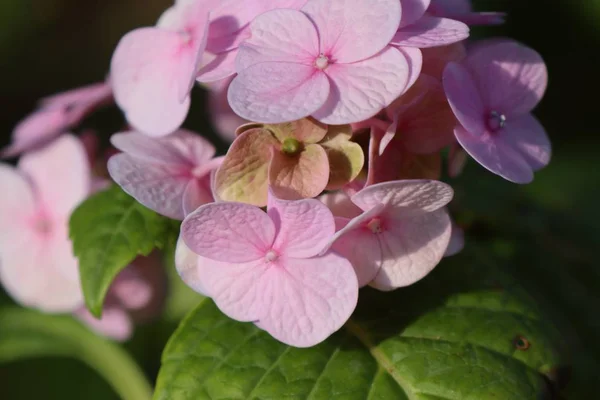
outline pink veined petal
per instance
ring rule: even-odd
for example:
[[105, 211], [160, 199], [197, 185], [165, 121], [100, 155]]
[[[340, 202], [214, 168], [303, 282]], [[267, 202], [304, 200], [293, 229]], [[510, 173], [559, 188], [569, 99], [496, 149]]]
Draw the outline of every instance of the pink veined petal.
[[178, 151], [185, 159], [190, 161], [195, 167], [201, 167], [207, 163], [212, 161], [216, 151], [215, 147], [206, 139], [200, 135], [194, 132], [187, 130], [181, 129], [164, 138], [160, 139], [167, 145], [172, 147]]
[[458, 141], [465, 151], [480, 164], [490, 171], [512, 182], [520, 184], [530, 183], [533, 179], [533, 169], [520, 152], [509, 145], [505, 144], [503, 139], [499, 137], [495, 137], [488, 133], [477, 137], [459, 126], [455, 130], [455, 135]]
[[510, 146], [521, 154], [534, 171], [536, 171], [546, 166], [550, 161], [552, 151], [550, 141], [543, 126], [539, 122], [533, 115], [528, 114], [520, 117], [509, 120], [503, 130], [498, 133], [506, 145]]
[[381, 138], [378, 151], [380, 156], [383, 154], [387, 147], [395, 137], [398, 128], [400, 113], [397, 113], [393, 118], [392, 122], [387, 129]]
[[117, 154], [110, 158], [107, 165], [109, 174], [122, 189], [145, 206], [161, 214], [170, 218], [181, 220], [185, 217], [183, 207], [183, 196], [188, 184], [192, 178], [187, 171], [177, 165], [173, 166], [167, 164], [153, 163], [125, 154]]
[[401, 180], [375, 184], [367, 187], [352, 197], [352, 201], [358, 206], [364, 210], [369, 210], [381, 204], [385, 205], [387, 214], [398, 218], [432, 212], [437, 210], [449, 203], [453, 197], [453, 191], [451, 187], [443, 182], [432, 180]]
[[239, 51], [238, 49], [234, 49], [218, 54], [205, 53], [202, 66], [200, 69], [196, 78], [198, 82], [207, 83], [215, 82], [230, 77], [236, 73], [236, 61]]
[[315, 60], [319, 55], [319, 39], [314, 25], [305, 14], [299, 11], [287, 9], [268, 11], [256, 18], [250, 25], [251, 37], [240, 46], [236, 63], [238, 73], [253, 65], [264, 62], [285, 62], [309, 65], [314, 67]]
[[421, 50], [417, 48], [411, 47], [400, 47], [396, 49], [398, 49], [404, 56], [407, 60], [409, 68], [409, 79], [406, 86], [404, 90], [406, 92], [412, 87], [419, 77], [422, 71], [423, 65], [423, 55]]
[[290, 63], [275, 63], [269, 62], [254, 65], [239, 73], [230, 85], [228, 92], [228, 100], [233, 110], [240, 116], [249, 120], [266, 123], [281, 123], [300, 119], [310, 115], [320, 108], [326, 101], [330, 91], [330, 85], [326, 75], [312, 66]]
[[399, 0], [401, 5], [402, 11], [402, 16], [400, 24], [399, 29], [401, 29], [414, 23], [424, 16], [425, 12], [428, 8], [430, 6], [431, 0]]
[[186, 117], [190, 101], [188, 96], [181, 99], [181, 87], [189, 87], [196, 75], [197, 54], [193, 45], [187, 44], [180, 34], [155, 28], [142, 28], [133, 31], [123, 37], [119, 43], [111, 61], [111, 79], [117, 104], [125, 113], [129, 122], [137, 129], [152, 136], [163, 136], [176, 130]]
[[111, 306], [110, 305], [104, 307], [101, 319], [95, 318], [84, 306], [75, 312], [75, 316], [94, 331], [99, 334], [113, 339], [119, 341], [124, 341], [130, 338], [133, 333], [133, 324], [130, 317], [124, 309], [120, 308], [115, 305]]
[[181, 228], [181, 234], [187, 246], [200, 256], [214, 260], [230, 263], [243, 263], [263, 259], [265, 254], [272, 246], [276, 233], [275, 224], [260, 208], [241, 203], [220, 202], [203, 205], [186, 217]]
[[[232, 32], [224, 32], [222, 28], [221, 24], [212, 23], [210, 24], [206, 51], [217, 54], [230, 51], [238, 48], [241, 43], [250, 38], [251, 34], [249, 25], [247, 25], [242, 28]], [[231, 20], [230, 18], [225, 17], [222, 21]], [[230, 30], [227, 26], [224, 30]]]
[[449, 45], [438, 47], [422, 49], [423, 64], [422, 73], [435, 78], [441, 81], [444, 69], [449, 62], [461, 62], [466, 56], [466, 48], [464, 42], [460, 42]]
[[170, 142], [171, 134], [162, 140], [157, 138], [153, 138], [138, 132], [132, 131], [131, 132], [117, 133], [112, 135], [110, 139], [113, 146], [122, 151], [138, 159], [141, 161], [177, 165], [185, 165], [189, 163]]
[[384, 205], [379, 205], [350, 220], [345, 220], [342, 218], [336, 218], [336, 224], [338, 228], [341, 228], [330, 241], [332, 249], [349, 260], [353, 267], [357, 276], [360, 287], [364, 286], [373, 280], [382, 264], [382, 259], [381, 246], [376, 234], [371, 231], [366, 225], [374, 218], [379, 216], [384, 210]]
[[[264, 258], [242, 263], [232, 263], [214, 260], [199, 256], [197, 266], [198, 286], [208, 292], [220, 310], [231, 318], [242, 322], [257, 321], [267, 313], [273, 296], [273, 286], [279, 282], [277, 278], [280, 273], [286, 273], [277, 267], [273, 268]], [[188, 282], [184, 276], [184, 282]]]
[[277, 232], [273, 246], [273, 250], [286, 257], [303, 258], [313, 257], [321, 252], [335, 232], [335, 223], [331, 211], [322, 203], [315, 199], [306, 199], [293, 201], [281, 200], [275, 197], [270, 189], [268, 200], [267, 212], [275, 225]]
[[383, 258], [383, 263], [377, 275], [371, 285], [380, 290], [389, 290], [410, 285], [425, 277], [441, 260], [448, 246], [451, 234], [451, 221], [445, 209], [441, 209], [436, 211], [419, 216], [397, 220], [386, 220], [387, 230], [379, 234]]
[[496, 111], [509, 117], [522, 115], [530, 112], [538, 104], [546, 89], [548, 77], [546, 66], [541, 56], [532, 49], [512, 40], [492, 40], [478, 44], [467, 57], [464, 63], [472, 75], [478, 87], [484, 103], [490, 111]]
[[18, 166], [31, 180], [34, 186], [38, 202], [52, 217], [68, 217], [72, 211], [89, 193], [91, 186], [91, 174], [86, 152], [81, 142], [75, 137], [71, 135], [63, 135], [42, 149], [28, 153], [20, 159]]
[[330, 64], [325, 71], [331, 82], [331, 90], [326, 103], [312, 114], [315, 119], [328, 124], [343, 124], [357, 122], [370, 118], [387, 106], [405, 90], [410, 79], [410, 71], [408, 61], [404, 55], [395, 48], [388, 47], [380, 53], [368, 59], [351, 64]]
[[387, 46], [398, 28], [401, 16], [400, 4], [399, 0], [377, 0], [367, 1], [345, 0], [309, 0], [302, 9], [317, 27], [320, 41], [320, 52], [329, 57], [336, 63], [351, 63], [366, 59], [378, 53]]
[[446, 66], [443, 76], [443, 85], [449, 104], [458, 120], [466, 130], [470, 132], [475, 136], [482, 136], [486, 131], [486, 120], [485, 122], [486, 109], [479, 90], [469, 72], [461, 65], [451, 62]]
[[281, 260], [281, 268], [271, 268], [271, 276], [263, 275], [261, 279], [264, 292], [262, 298], [264, 313], [255, 325], [270, 333], [276, 339], [294, 347], [309, 347], [318, 344], [342, 327], [355, 309], [358, 298], [358, 286], [356, 277], [351, 265], [346, 259], [334, 253], [328, 253], [323, 256], [306, 259], [285, 258]]
[[426, 15], [413, 24], [400, 29], [391, 41], [392, 45], [401, 46], [423, 48], [442, 46], [462, 41], [469, 36], [469, 29], [467, 25], [461, 22], [450, 19], [427, 16]]
[[199, 260], [202, 258], [188, 248], [180, 235], [176, 245], [175, 256], [175, 266], [179, 275], [186, 284], [195, 291], [204, 296], [210, 296], [206, 288], [202, 283], [202, 279], [199, 275]]

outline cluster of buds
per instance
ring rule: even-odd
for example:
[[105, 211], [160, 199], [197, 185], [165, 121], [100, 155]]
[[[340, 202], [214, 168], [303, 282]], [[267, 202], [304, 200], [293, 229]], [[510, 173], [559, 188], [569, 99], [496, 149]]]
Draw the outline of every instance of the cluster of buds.
[[[136, 29], [123, 37], [114, 52], [108, 82], [54, 97], [19, 126], [5, 156], [33, 151], [77, 124], [91, 110], [114, 99], [125, 115], [130, 130], [112, 135], [111, 142], [121, 152], [108, 159], [108, 171], [113, 180], [143, 205], [165, 216], [183, 221], [175, 259], [180, 276], [194, 290], [213, 299], [222, 312], [239, 321], [251, 321], [282, 342], [301, 347], [316, 345], [342, 326], [356, 307], [360, 288], [367, 285], [387, 291], [413, 284], [428, 274], [444, 256], [456, 253], [462, 246], [462, 232], [455, 227], [445, 207], [453, 199], [452, 187], [440, 181], [444, 167], [451, 178], [458, 175], [469, 156], [490, 171], [514, 183], [530, 183], [534, 172], [548, 164], [552, 148], [543, 127], [531, 113], [547, 89], [547, 71], [542, 58], [533, 50], [508, 38], [469, 42], [470, 25], [502, 24], [504, 13], [475, 13], [467, 0], [176, 0], [153, 27]], [[202, 136], [181, 128], [189, 109], [195, 82], [209, 90], [214, 127], [232, 143], [225, 157], [215, 157], [215, 148]], [[17, 300], [43, 293], [47, 288], [28, 281], [5, 237], [0, 240], [1, 280]], [[83, 173], [70, 163], [69, 172], [78, 175], [49, 203], [63, 208], [63, 216], [83, 197]], [[9, 167], [3, 167], [0, 179], [23, 191], [27, 190]], [[25, 229], [8, 218], [3, 205], [0, 223], [3, 231]], [[47, 234], [50, 225], [36, 223], [30, 228]], [[63, 224], [54, 234], [69, 242]], [[76, 276], [76, 260], [70, 260], [72, 285]], [[23, 300], [24, 304], [45, 308], [44, 302]], [[43, 265], [34, 265], [46, 274], [56, 273]], [[11, 209], [23, 208], [24, 201], [17, 200]]]

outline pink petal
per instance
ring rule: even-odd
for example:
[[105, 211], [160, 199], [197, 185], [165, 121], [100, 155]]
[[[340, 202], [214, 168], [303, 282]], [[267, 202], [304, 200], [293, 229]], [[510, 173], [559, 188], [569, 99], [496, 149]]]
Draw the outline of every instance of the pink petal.
[[339, 230], [331, 239], [332, 249], [349, 260], [353, 267], [357, 276], [360, 288], [364, 286], [374, 279], [382, 264], [382, 252], [378, 237], [366, 225], [374, 218], [380, 215], [384, 209], [384, 205], [379, 205], [365, 212], [353, 219], [344, 221], [344, 218], [336, 218], [336, 224]]
[[468, 25], [500, 25], [505, 23], [506, 13], [502, 12], [473, 12], [457, 15], [450, 15], [447, 17], [463, 22]]
[[386, 221], [388, 229], [379, 235], [383, 257], [383, 262], [380, 270], [371, 285], [380, 290], [389, 290], [410, 285], [418, 281], [428, 274], [441, 260], [448, 246], [451, 234], [451, 221], [445, 209], [441, 209], [433, 212], [410, 218], [404, 218], [396, 221], [391, 219]]
[[448, 157], [448, 174], [451, 178], [455, 178], [459, 176], [462, 172], [465, 166], [468, 159], [468, 155], [460, 145], [456, 142], [451, 145]]
[[204, 296], [209, 296], [209, 294], [202, 283], [202, 280], [199, 275], [199, 260], [202, 258], [188, 248], [181, 236], [179, 236], [176, 247], [175, 256], [175, 266], [179, 275], [186, 284], [195, 291]]
[[[3, 243], [11, 239], [16, 232], [23, 231], [28, 219], [32, 217], [36, 211], [36, 202], [33, 189], [28, 181], [26, 176], [20, 173], [17, 169], [0, 162], [0, 186], [6, 194], [0, 197], [0, 248], [4, 248]], [[2, 252], [0, 253], [1, 258]]]
[[204, 53], [203, 63], [197, 75], [198, 82], [205, 83], [218, 81], [234, 75], [236, 71], [236, 59], [238, 55], [238, 49], [234, 49], [223, 53], [217, 54]]
[[311, 115], [316, 119], [327, 124], [343, 124], [357, 122], [370, 118], [387, 106], [405, 90], [410, 79], [410, 70], [408, 61], [404, 55], [395, 48], [388, 47], [380, 53], [368, 59], [351, 64], [330, 64], [325, 71], [331, 82], [331, 91], [326, 103]]
[[410, 89], [417, 80], [420, 75], [422, 71], [423, 63], [423, 54], [421, 50], [417, 48], [409, 47], [399, 47], [398, 50], [404, 55], [408, 62], [409, 70], [409, 79], [407, 84], [404, 90], [406, 91]]
[[326, 75], [312, 66], [290, 63], [273, 63], [269, 62], [254, 65], [240, 72], [230, 85], [228, 93], [228, 100], [233, 110], [240, 116], [249, 120], [267, 123], [280, 123], [300, 119], [310, 115], [323, 106], [329, 95], [330, 85]]
[[195, 78], [202, 49], [193, 41], [191, 47], [180, 34], [153, 28], [142, 28], [131, 32], [123, 37], [119, 43], [111, 61], [111, 78], [117, 103], [125, 112], [129, 122], [139, 130], [152, 136], [163, 136], [176, 130], [186, 117], [190, 101], [185, 90], [190, 88]]
[[[153, 296], [153, 289], [151, 285], [137, 269], [134, 263], [120, 272], [112, 283], [110, 287], [108, 296], [115, 298], [124, 308], [132, 310], [139, 310], [149, 304]], [[150, 266], [143, 265], [143, 268], [150, 268]]]
[[544, 61], [537, 52], [517, 42], [509, 40], [494, 40], [481, 43], [466, 57], [465, 64], [476, 82], [485, 105], [490, 109], [509, 116], [519, 116], [530, 112], [538, 103], [543, 96], [547, 86], [548, 75]]
[[359, 1], [353, 0], [332, 0], [328, 1], [316, 0], [309, 0], [301, 10], [306, 13], [316, 26], [319, 33], [320, 45], [320, 52], [331, 58], [337, 63], [351, 63], [369, 58], [384, 49], [389, 43], [399, 26], [401, 14], [400, 2], [396, 0]]
[[400, 181], [385, 182], [373, 185], [367, 187], [352, 197], [352, 201], [357, 205], [364, 210], [369, 210], [381, 204], [386, 205], [386, 212], [397, 217], [418, 215], [435, 211], [449, 203], [452, 199], [453, 195], [453, 190], [449, 185], [435, 180], [404, 180]]
[[402, 11], [402, 16], [399, 29], [401, 29], [414, 23], [420, 19], [424, 15], [430, 4], [432, 0], [400, 0]]
[[431, 76], [441, 81], [444, 69], [449, 62], [461, 62], [466, 56], [466, 49], [463, 41], [449, 45], [438, 47], [422, 49], [423, 64], [422, 73]]
[[423, 48], [442, 46], [462, 41], [469, 36], [469, 30], [468, 26], [461, 22], [450, 19], [427, 16], [426, 15], [413, 24], [400, 29], [391, 41], [392, 45]]
[[[240, 29], [234, 28], [230, 22], [234, 22], [231, 18], [225, 17], [222, 20], [224, 24], [214, 21], [210, 24], [206, 51], [216, 54], [220, 54], [225, 52], [229, 52], [238, 48], [240, 44], [251, 37], [249, 24]], [[237, 29], [234, 31], [229, 33], [232, 29]]]
[[104, 308], [101, 319], [96, 318], [85, 308], [79, 309], [75, 314], [80, 320], [98, 334], [111, 338], [118, 341], [124, 341], [130, 338], [133, 333], [133, 323], [125, 310], [115, 306], [109, 306]]
[[302, 64], [314, 66], [315, 60], [319, 55], [319, 40], [315, 27], [306, 15], [299, 11], [287, 9], [270, 11], [257, 17], [250, 25], [251, 37], [240, 46], [237, 61], [237, 71], [240, 72], [253, 65], [263, 62], [285, 62]]
[[536, 171], [548, 165], [552, 153], [550, 141], [544, 128], [534, 116], [530, 115], [524, 115], [522, 117], [511, 119], [500, 133], [504, 141], [521, 154], [534, 171]]
[[326, 205], [335, 217], [341, 217], [351, 219], [361, 214], [362, 210], [353, 203], [348, 195], [342, 191], [338, 191], [334, 192], [331, 192], [324, 194], [319, 197], [319, 200]]
[[447, 248], [445, 254], [444, 252], [444, 257], [449, 257], [455, 255], [459, 253], [463, 250], [465, 243], [464, 231], [459, 226], [452, 222], [452, 228], [450, 240]]
[[69, 127], [70, 119], [68, 114], [65, 110], [58, 108], [49, 108], [36, 111], [23, 120], [15, 127], [12, 137], [12, 143], [0, 151], [0, 157], [7, 158], [16, 156], [23, 152], [42, 146], [66, 131]]
[[20, 159], [18, 166], [31, 180], [36, 190], [37, 200], [50, 215], [58, 217], [68, 217], [73, 210], [89, 193], [91, 185], [91, 174], [86, 152], [81, 142], [75, 137], [71, 135], [63, 135], [42, 149], [28, 153]]
[[40, 104], [43, 108], [61, 108], [70, 107], [74, 105], [82, 106], [85, 105], [96, 105], [108, 100], [112, 95], [112, 89], [109, 83], [105, 82], [98, 83], [78, 88], [54, 95], [41, 99]]
[[331, 211], [322, 203], [314, 199], [308, 199], [293, 201], [279, 200], [270, 190], [268, 202], [268, 215], [274, 222], [277, 232], [273, 246], [273, 250], [286, 257], [303, 258], [313, 257], [321, 252], [335, 232], [335, 223]]
[[151, 162], [125, 154], [116, 154], [109, 159], [107, 167], [110, 175], [122, 189], [143, 205], [167, 217], [180, 220], [185, 217], [183, 207], [183, 196], [188, 184], [192, 178], [186, 174], [187, 171], [180, 166]]
[[457, 118], [464, 128], [475, 136], [483, 135], [487, 129], [485, 119], [486, 109], [479, 90], [470, 74], [465, 68], [458, 64], [454, 63], [449, 63], [444, 71], [443, 78], [443, 85], [449, 104]]
[[275, 237], [275, 227], [271, 219], [262, 211], [256, 207], [240, 203], [224, 203], [213, 203], [202, 206], [185, 218], [181, 228], [181, 234], [187, 246], [200, 256], [214, 260], [232, 263], [241, 263], [262, 260], [266, 252], [270, 249]]
[[460, 144], [468, 154], [484, 167], [490, 171], [512, 182], [522, 184], [530, 183], [533, 179], [533, 169], [528, 163], [524, 157], [517, 149], [513, 149], [510, 143], [505, 144], [503, 140], [486, 133], [482, 136], [475, 136], [461, 127], [455, 128], [455, 135]]
[[209, 94], [209, 99], [210, 115], [213, 126], [221, 138], [231, 143], [236, 137], [235, 132], [238, 127], [248, 122], [233, 112], [227, 100], [227, 90], [229, 83], [228, 82], [224, 89], [211, 90]]
[[[189, 160], [185, 159], [175, 146], [171, 145], [170, 140], [160, 140], [156, 138], [149, 137], [139, 132], [131, 131], [132, 132], [119, 133], [113, 134], [110, 139], [112, 145], [118, 149], [136, 158], [146, 162], [179, 165], [185, 165], [189, 163]], [[165, 138], [172, 138], [171, 134]]]
[[276, 339], [294, 347], [308, 347], [316, 345], [338, 330], [349, 318], [356, 306], [358, 298], [358, 287], [357, 280], [351, 265], [347, 260], [333, 253], [328, 253], [324, 256], [307, 259], [288, 258], [281, 261], [282, 268], [272, 268], [272, 276], [261, 276], [265, 291], [262, 298], [264, 312], [259, 319], [257, 325], [271, 334]]
[[274, 150], [268, 171], [269, 177], [269, 184], [276, 196], [284, 199], [292, 200], [315, 197], [321, 193], [327, 185], [330, 175], [329, 160], [326, 152], [323, 147], [317, 144], [309, 144], [298, 155], [292, 156], [287, 155], [280, 151]]
[[194, 179], [189, 182], [183, 194], [182, 205], [185, 217], [202, 205], [210, 203], [214, 201], [211, 191], [210, 181], [211, 177], [209, 173], [200, 179]]

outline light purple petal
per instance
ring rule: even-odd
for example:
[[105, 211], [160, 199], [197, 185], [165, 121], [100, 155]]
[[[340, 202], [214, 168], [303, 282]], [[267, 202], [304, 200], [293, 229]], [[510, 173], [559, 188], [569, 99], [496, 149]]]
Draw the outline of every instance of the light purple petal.
[[325, 71], [331, 82], [331, 89], [327, 102], [312, 115], [315, 119], [328, 124], [343, 124], [357, 122], [370, 118], [379, 112], [405, 91], [411, 77], [408, 59], [396, 48], [388, 47], [380, 53], [368, 59], [351, 64], [330, 64]]
[[461, 22], [450, 19], [427, 16], [426, 15], [413, 24], [400, 29], [393, 38], [391, 43], [396, 46], [401, 46], [423, 48], [442, 46], [462, 41], [469, 36], [469, 30], [468, 26]]
[[181, 228], [181, 234], [187, 246], [200, 256], [214, 260], [232, 263], [239, 263], [252, 262], [263, 259], [267, 251], [271, 249], [276, 232], [274, 223], [260, 208], [241, 203], [213, 203], [202, 206], [185, 218]]
[[228, 91], [228, 100], [233, 110], [240, 116], [249, 120], [267, 123], [282, 123], [300, 119], [310, 115], [320, 108], [326, 101], [330, 91], [330, 86], [326, 75], [312, 66], [290, 63], [273, 63], [269, 62], [254, 65], [239, 73], [237, 77], [232, 81]]
[[428, 8], [432, 0], [400, 0], [402, 10], [402, 16], [399, 28], [401, 29], [414, 23], [424, 16], [425, 12]]
[[478, 89], [469, 71], [459, 64], [450, 62], [446, 67], [443, 76], [443, 85], [449, 104], [460, 123], [474, 136], [482, 136], [486, 131], [486, 109]]
[[320, 45], [320, 52], [333, 59], [337, 63], [351, 63], [369, 58], [384, 49], [389, 43], [399, 26], [401, 15], [399, 0], [377, 0], [367, 1], [345, 0], [309, 0], [302, 9], [315, 24], [319, 33]]
[[550, 141], [544, 128], [534, 116], [528, 114], [508, 121], [504, 129], [498, 133], [502, 136], [502, 140], [520, 153], [535, 172], [536, 171], [546, 166], [550, 161], [552, 151]]

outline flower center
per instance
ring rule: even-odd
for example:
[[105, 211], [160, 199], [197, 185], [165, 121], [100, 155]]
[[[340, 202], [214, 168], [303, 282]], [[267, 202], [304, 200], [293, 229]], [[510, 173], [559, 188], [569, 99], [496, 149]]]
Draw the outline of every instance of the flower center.
[[265, 261], [270, 263], [277, 260], [279, 256], [278, 255], [275, 251], [271, 250], [267, 252], [265, 256]]
[[504, 127], [506, 123], [506, 117], [505, 115], [493, 110], [489, 113], [487, 121], [487, 126], [492, 132], [496, 132], [503, 128], [505, 128]]
[[39, 233], [44, 235], [50, 233], [52, 229], [52, 224], [50, 220], [43, 218], [39, 218], [41, 219], [36, 220], [34, 225], [34, 229]]
[[327, 68], [329, 64], [329, 58], [323, 54], [320, 54], [319, 57], [317, 57], [315, 61], [315, 65], [318, 69], [323, 70]]
[[295, 155], [301, 151], [301, 147], [302, 147], [301, 143], [297, 140], [293, 138], [287, 138], [282, 142], [282, 146], [281, 149], [285, 154], [290, 155]]
[[383, 232], [382, 222], [380, 218], [377, 217], [372, 219], [368, 222], [366, 226], [370, 229], [372, 233], [377, 234], [379, 234]]

